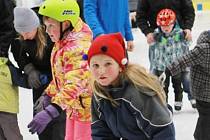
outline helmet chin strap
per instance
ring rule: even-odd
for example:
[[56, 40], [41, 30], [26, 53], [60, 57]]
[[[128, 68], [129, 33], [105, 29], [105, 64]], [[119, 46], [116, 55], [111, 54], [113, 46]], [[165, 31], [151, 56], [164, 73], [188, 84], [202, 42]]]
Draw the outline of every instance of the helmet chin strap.
[[70, 22], [69, 28], [68, 26], [63, 32], [63, 26], [62, 28], [63, 22], [60, 22], [60, 36], [59, 40], [62, 40], [63, 36], [64, 36], [65, 32], [70, 31], [72, 31], [74, 28]]

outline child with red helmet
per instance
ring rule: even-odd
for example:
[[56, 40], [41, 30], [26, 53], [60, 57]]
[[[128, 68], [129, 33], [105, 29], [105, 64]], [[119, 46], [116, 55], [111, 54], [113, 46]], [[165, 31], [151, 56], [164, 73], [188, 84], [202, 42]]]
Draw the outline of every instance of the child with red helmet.
[[[152, 44], [150, 44], [149, 52], [150, 68], [151, 72], [156, 75], [159, 76], [164, 72], [167, 66], [168, 65], [172, 63], [172, 61], [181, 56], [185, 53], [189, 51], [189, 47], [190, 43], [189, 41], [185, 39], [185, 34], [176, 21], [176, 14], [173, 10], [169, 9], [162, 9], [158, 14], [156, 20], [158, 27], [154, 32], [154, 36], [155, 42]], [[182, 106], [182, 99], [183, 97], [182, 92], [184, 89], [184, 91], [188, 93], [188, 98], [191, 102], [193, 108], [195, 108], [195, 101], [190, 92], [189, 85], [189, 71], [190, 70], [186, 69], [187, 70], [180, 74], [179, 75], [171, 76], [169, 71], [166, 70], [165, 75], [166, 73], [166, 78], [164, 82], [164, 89], [167, 97], [168, 95], [168, 90], [170, 81], [170, 77], [172, 78], [172, 82], [175, 94], [175, 101], [174, 106], [175, 110], [181, 110]], [[182, 88], [182, 83], [183, 85], [183, 89]]]

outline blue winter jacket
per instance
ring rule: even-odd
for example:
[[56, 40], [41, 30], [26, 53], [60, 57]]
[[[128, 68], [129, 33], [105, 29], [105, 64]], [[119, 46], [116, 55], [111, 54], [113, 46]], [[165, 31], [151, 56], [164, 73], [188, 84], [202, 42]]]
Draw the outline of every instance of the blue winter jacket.
[[92, 110], [92, 122], [91, 126], [92, 132], [92, 140], [120, 140], [120, 138], [128, 140], [175, 140], [175, 130], [173, 125], [171, 112], [168, 110], [166, 105], [160, 102], [160, 100], [154, 92], [150, 90], [146, 89], [138, 89], [128, 82], [124, 80], [124, 82], [120, 87], [116, 88], [111, 88], [107, 89], [107, 91], [119, 105], [114, 106], [107, 100], [94, 95], [92, 99], [91, 112]]
[[84, 3], [84, 15], [86, 23], [88, 24], [93, 32], [94, 36], [94, 38], [99, 35], [102, 34], [112, 33], [117, 32], [121, 32], [121, 34], [125, 37], [126, 41], [130, 41], [133, 40], [133, 36], [131, 31], [131, 27], [129, 17], [128, 0], [85, 0]]

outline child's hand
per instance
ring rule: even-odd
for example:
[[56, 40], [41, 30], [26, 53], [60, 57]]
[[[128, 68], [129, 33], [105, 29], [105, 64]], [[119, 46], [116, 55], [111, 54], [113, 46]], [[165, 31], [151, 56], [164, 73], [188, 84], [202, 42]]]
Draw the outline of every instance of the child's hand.
[[133, 51], [134, 47], [134, 45], [133, 41], [127, 41], [127, 50], [129, 51]]
[[147, 37], [147, 42], [149, 45], [153, 43], [154, 42], [154, 38], [153, 33], [148, 33], [146, 37]]
[[185, 40], [186, 38], [189, 42], [190, 40], [191, 42], [192, 38], [191, 30], [187, 29], [184, 29], [185, 36]]

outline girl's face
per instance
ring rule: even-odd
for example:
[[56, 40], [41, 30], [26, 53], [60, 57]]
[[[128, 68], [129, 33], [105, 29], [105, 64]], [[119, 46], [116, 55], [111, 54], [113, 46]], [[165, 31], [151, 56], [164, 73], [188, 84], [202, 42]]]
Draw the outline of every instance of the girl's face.
[[119, 74], [122, 70], [117, 62], [112, 58], [106, 55], [100, 54], [91, 57], [90, 64], [90, 70], [92, 74], [98, 83], [103, 86], [113, 85], [116, 81], [119, 75]]
[[34, 29], [30, 32], [21, 32], [20, 34], [23, 38], [25, 40], [33, 40], [35, 37], [37, 32], [37, 28]]
[[60, 22], [57, 21], [51, 18], [46, 18], [48, 19], [44, 20], [44, 24], [46, 25], [46, 31], [50, 37], [52, 41], [52, 42], [56, 42], [59, 41], [60, 35]]
[[169, 33], [173, 30], [174, 24], [171, 24], [167, 26], [161, 26], [161, 30], [165, 33]]

